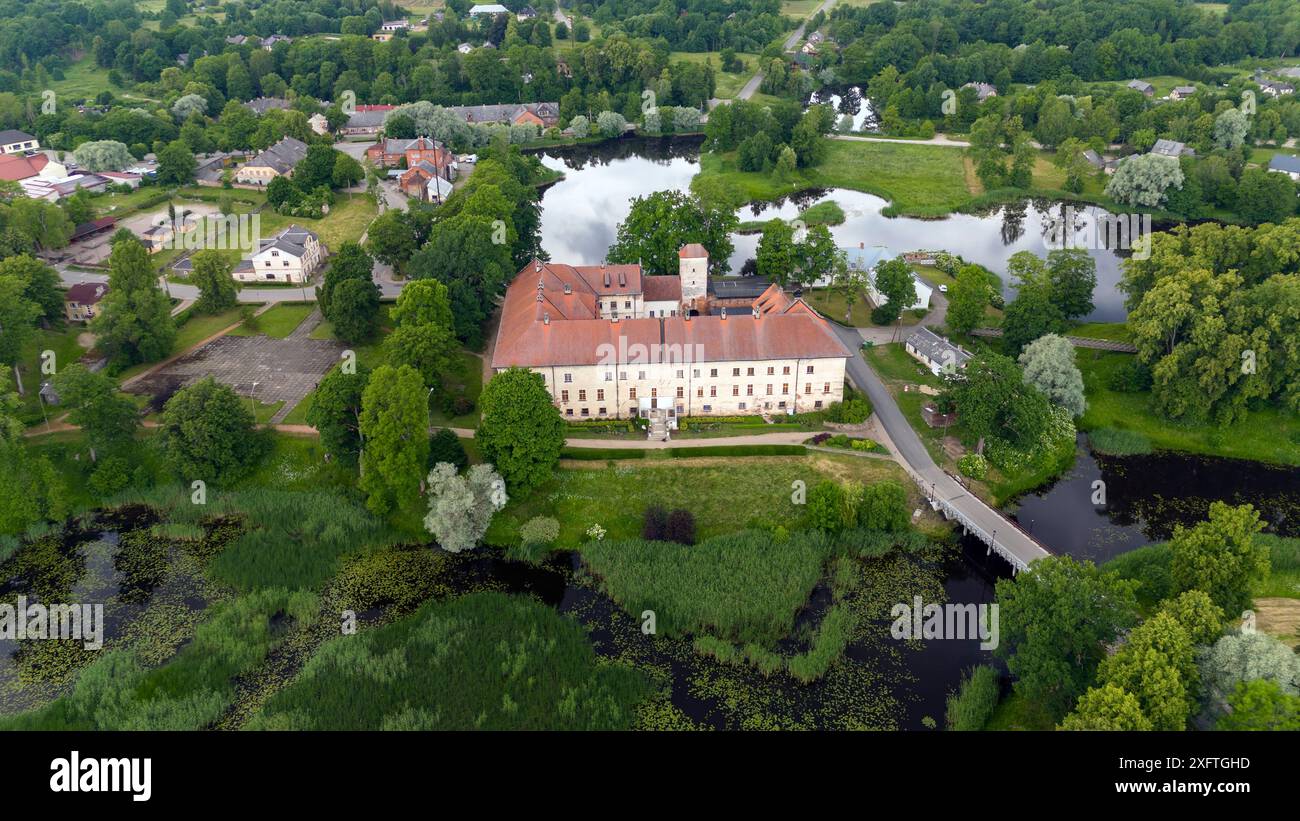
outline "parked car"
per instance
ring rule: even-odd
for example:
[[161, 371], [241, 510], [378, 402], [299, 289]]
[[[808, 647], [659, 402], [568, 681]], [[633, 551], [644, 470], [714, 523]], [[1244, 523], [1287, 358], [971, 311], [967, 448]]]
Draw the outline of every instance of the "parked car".
[[946, 284], [942, 284], [940, 285], [939, 286], [939, 291], [946, 294], [948, 290], [948, 286]]

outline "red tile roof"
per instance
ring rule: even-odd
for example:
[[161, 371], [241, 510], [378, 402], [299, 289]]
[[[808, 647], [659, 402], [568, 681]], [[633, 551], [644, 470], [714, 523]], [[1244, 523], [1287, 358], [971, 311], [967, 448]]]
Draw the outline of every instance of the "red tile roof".
[[708, 251], [699, 243], [690, 243], [682, 247], [679, 251], [679, 258], [708, 258]]
[[[773, 285], [756, 303], [760, 316], [756, 319], [750, 311], [712, 316], [623, 319], [598, 318], [597, 299], [618, 289], [617, 272], [626, 269], [628, 293], [639, 293], [642, 281], [639, 266], [577, 266], [532, 262], [521, 271], [506, 291], [493, 357], [493, 368], [601, 364], [615, 352], [640, 344], [653, 351], [657, 345], [698, 346], [687, 349], [695, 361], [719, 361], [847, 357], [853, 355], [818, 314], [799, 299], [791, 299]], [[611, 289], [603, 288], [605, 272], [610, 274]], [[671, 277], [649, 277], [646, 282]]]
[[38, 153], [31, 156], [15, 155], [0, 155], [0, 180], [17, 181], [36, 176], [48, 164], [49, 159], [46, 155]]
[[645, 276], [642, 281], [643, 293], [645, 301], [661, 302], [666, 301], [681, 302], [681, 281], [680, 276], [674, 275], [664, 276]]

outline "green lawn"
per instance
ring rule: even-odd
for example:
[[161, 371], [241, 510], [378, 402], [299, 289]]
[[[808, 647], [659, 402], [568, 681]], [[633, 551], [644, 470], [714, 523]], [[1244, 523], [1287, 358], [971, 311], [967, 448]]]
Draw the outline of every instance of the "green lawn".
[[805, 291], [802, 298], [820, 312], [836, 321], [858, 327], [868, 326], [872, 324], [871, 317], [872, 308], [864, 289], [853, 304], [850, 315], [846, 318], [846, 300], [841, 292], [827, 288], [818, 288]]
[[807, 456], [771, 456], [744, 458], [670, 460], [653, 458], [623, 462], [616, 467], [590, 465], [556, 470], [554, 478], [525, 497], [513, 499], [494, 519], [485, 540], [490, 544], [505, 545], [515, 543], [520, 525], [537, 515], [553, 516], [562, 523], [558, 546], [575, 547], [587, 541], [586, 531], [594, 523], [606, 528], [608, 540], [639, 538], [645, 509], [652, 504], [688, 509], [694, 514], [699, 540], [730, 533], [764, 522], [790, 526], [803, 512], [791, 499], [794, 481], [800, 480], [810, 487], [823, 478], [854, 479], [867, 483], [887, 478], [900, 482], [912, 493], [916, 489], [898, 465], [888, 461], [814, 452]]
[[315, 310], [315, 303], [279, 303], [256, 318], [256, 329], [251, 329], [243, 324], [230, 333], [236, 336], [249, 336], [264, 335], [274, 338], [286, 338]]
[[[182, 313], [177, 319], [179, 323], [177, 335], [171, 351], [172, 356], [186, 351], [200, 342], [224, 329], [240, 322], [241, 314], [240, 308], [233, 308], [214, 315], [199, 315], [190, 310]], [[119, 376], [124, 379], [130, 378], [154, 366], [156, 362], [137, 364], [123, 371]]]
[[1068, 335], [1092, 339], [1101, 339], [1115, 341], [1131, 341], [1132, 335], [1126, 323], [1121, 322], [1117, 323], [1081, 323], [1070, 329]]
[[1175, 423], [1158, 416], [1150, 410], [1150, 393], [1123, 393], [1111, 390], [1107, 383], [1109, 376], [1132, 359], [1132, 355], [1078, 349], [1077, 362], [1084, 377], [1088, 408], [1078, 425], [1083, 430], [1106, 427], [1136, 432], [1146, 437], [1155, 448], [1284, 464], [1300, 465], [1300, 418], [1275, 406], [1252, 410], [1247, 420], [1223, 429], [1210, 424], [1192, 425]]
[[789, 182], [779, 182], [773, 174], [738, 171], [734, 153], [722, 154], [705, 153], [701, 158], [701, 171], [692, 182], [692, 189], [706, 198], [737, 205], [756, 200], [769, 200], [801, 190], [816, 187], [839, 187], [867, 192], [890, 200], [891, 205], [883, 210], [891, 215], [939, 216], [960, 208], [971, 201], [972, 193], [967, 186], [962, 151], [951, 147], [858, 141], [827, 140], [826, 158], [819, 166], [797, 172]]
[[883, 380], [921, 384], [938, 388], [942, 381], [918, 361], [909, 355], [900, 343], [891, 343], [884, 345], [875, 345], [865, 351], [865, 357], [873, 369]]
[[687, 52], [675, 51], [670, 54], [670, 62], [682, 61], [698, 64], [711, 64], [715, 73], [716, 86], [714, 96], [720, 99], [733, 99], [756, 72], [759, 61], [759, 54], [737, 52], [737, 56], [744, 64], [743, 70], [735, 73], [721, 71], [721, 53], [717, 51], [709, 52]]

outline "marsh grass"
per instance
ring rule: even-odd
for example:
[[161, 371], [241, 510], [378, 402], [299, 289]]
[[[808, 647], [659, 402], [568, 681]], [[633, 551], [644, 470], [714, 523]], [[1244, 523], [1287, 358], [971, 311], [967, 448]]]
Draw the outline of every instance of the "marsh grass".
[[999, 675], [995, 668], [987, 665], [979, 665], [963, 673], [958, 691], [948, 696], [946, 714], [947, 729], [955, 731], [982, 731], [998, 704], [1000, 693]]
[[194, 730], [204, 728], [219, 717], [233, 697], [233, 678], [261, 662], [293, 625], [309, 623], [317, 611], [316, 598], [311, 593], [264, 590], [214, 605], [207, 619], [197, 627], [193, 640], [171, 661], [152, 670], [129, 650], [108, 651], [83, 671], [71, 693], [38, 710], [0, 719], [1, 730]]
[[598, 662], [582, 627], [533, 599], [483, 591], [448, 601], [428, 602], [411, 616], [384, 627], [328, 642], [313, 656], [293, 683], [275, 695], [247, 725], [248, 729], [421, 730], [446, 729], [623, 729], [633, 725], [637, 705], [654, 691], [645, 675], [622, 664]]

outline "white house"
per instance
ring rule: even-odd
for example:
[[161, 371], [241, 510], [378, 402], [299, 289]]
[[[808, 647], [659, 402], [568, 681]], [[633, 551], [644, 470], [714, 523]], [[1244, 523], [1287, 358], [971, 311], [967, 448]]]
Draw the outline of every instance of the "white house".
[[304, 283], [320, 265], [325, 255], [325, 249], [315, 233], [296, 225], [291, 225], [278, 234], [262, 243], [261, 248], [246, 261], [235, 269], [234, 278], [246, 282], [261, 282], [268, 281], [290, 283]]
[[934, 375], [961, 370], [972, 357], [970, 353], [925, 327], [919, 327], [904, 341], [905, 349], [909, 355], [926, 365]]
[[472, 6], [468, 12], [469, 17], [473, 18], [481, 15], [492, 16], [500, 14], [509, 14], [509, 10], [505, 6], [498, 4], [481, 4]]
[[[868, 283], [867, 288], [868, 294], [873, 304], [879, 306], [888, 300], [875, 288], [875, 272], [878, 266], [899, 256], [884, 246], [867, 246], [861, 244], [856, 248], [843, 248], [850, 266], [867, 274]], [[921, 279], [915, 272], [911, 271], [917, 298], [915, 302], [905, 307], [904, 310], [925, 310], [929, 308], [933, 290], [933, 286]]]
[[37, 138], [27, 133], [12, 129], [0, 131], [0, 153], [7, 154], [21, 153], [27, 151], [38, 150], [39, 144]]
[[282, 175], [290, 177], [296, 164], [304, 158], [309, 148], [306, 144], [292, 137], [285, 137], [240, 167], [235, 174], [235, 181], [242, 184], [263, 186], [269, 184], [272, 179]]

